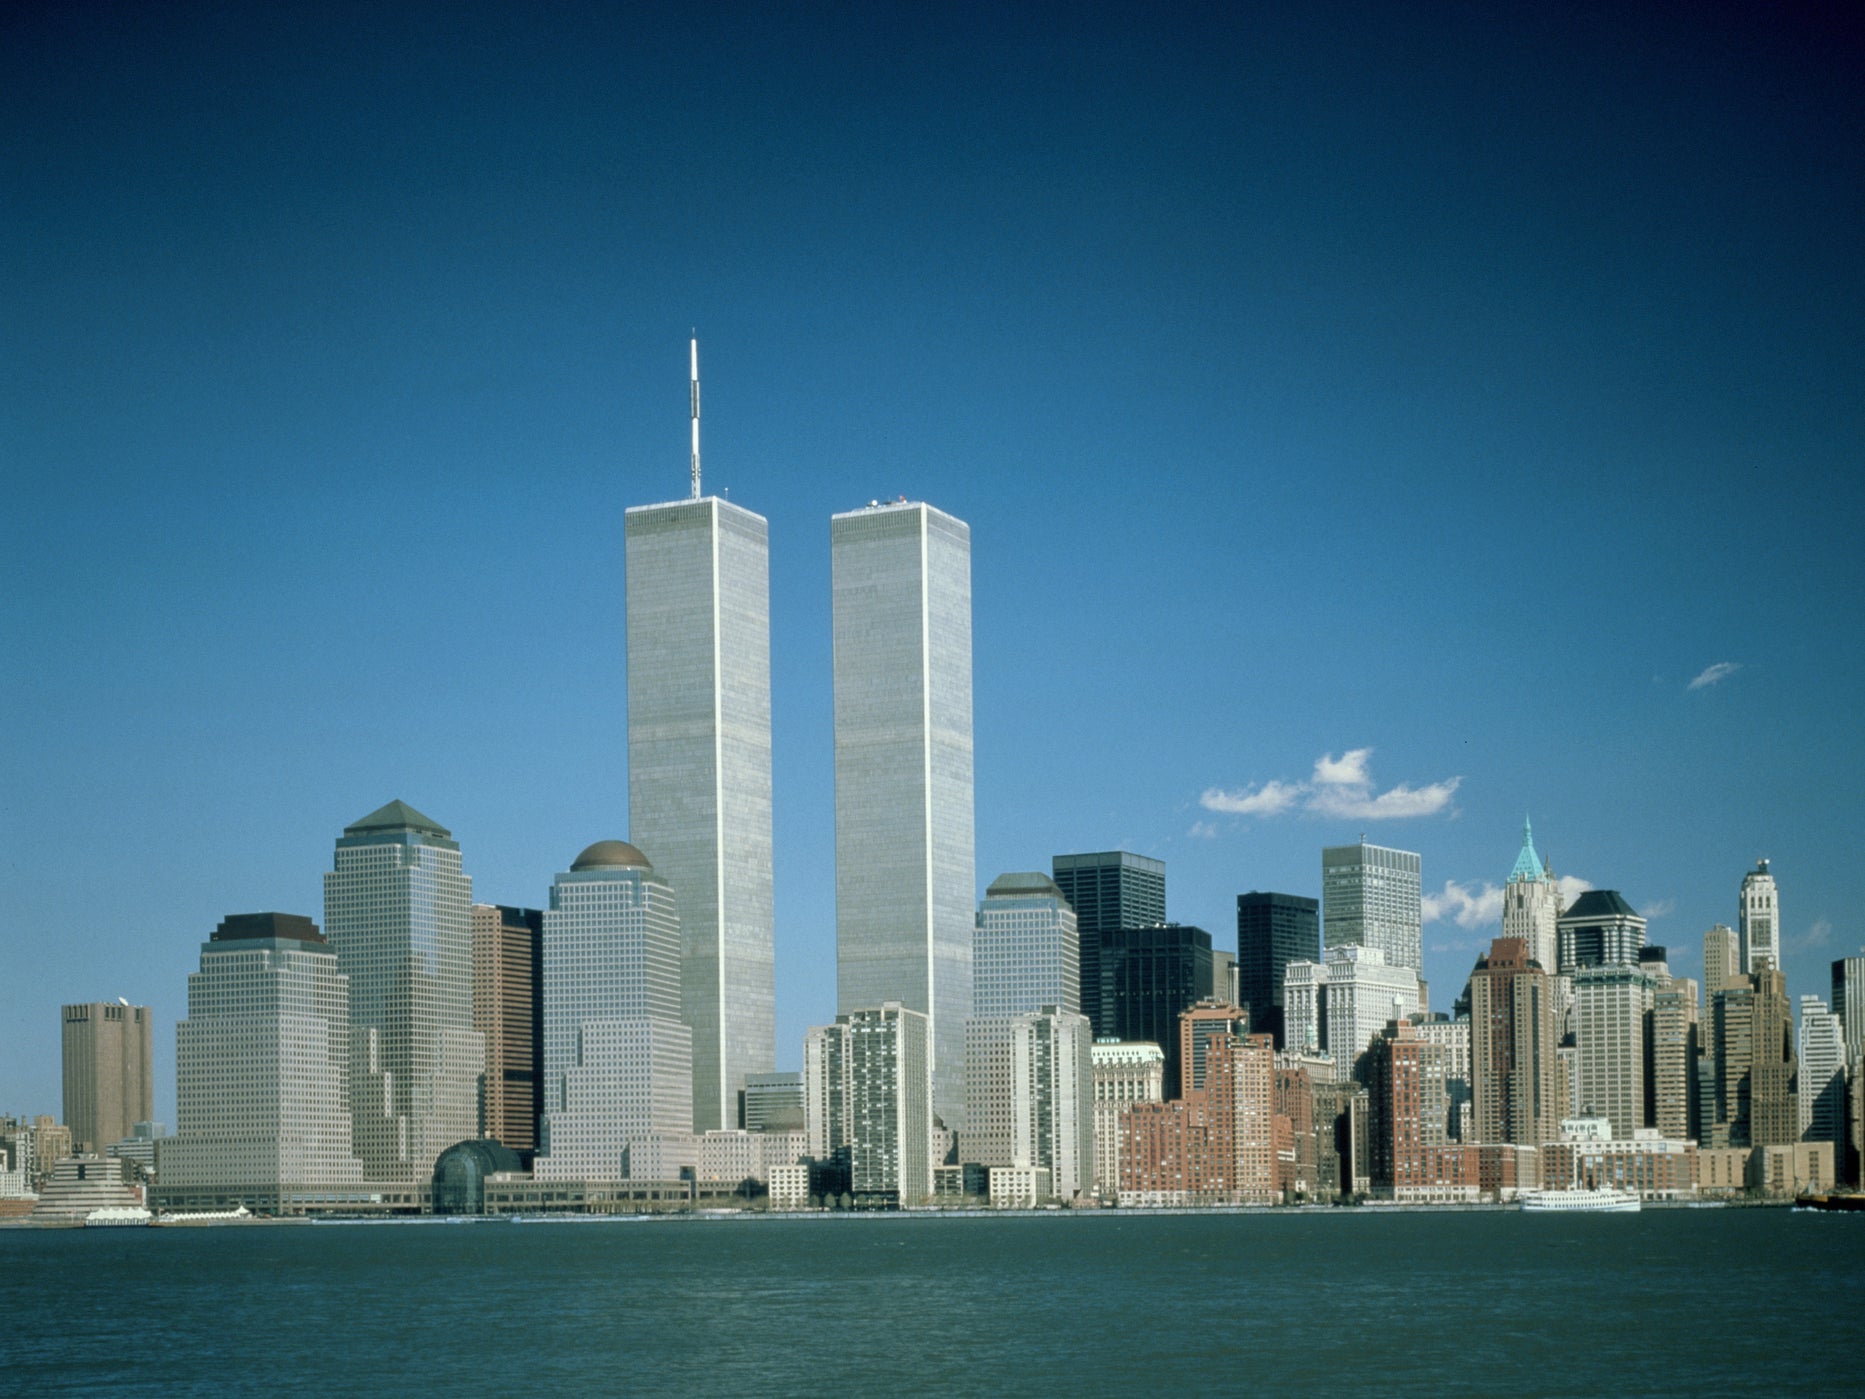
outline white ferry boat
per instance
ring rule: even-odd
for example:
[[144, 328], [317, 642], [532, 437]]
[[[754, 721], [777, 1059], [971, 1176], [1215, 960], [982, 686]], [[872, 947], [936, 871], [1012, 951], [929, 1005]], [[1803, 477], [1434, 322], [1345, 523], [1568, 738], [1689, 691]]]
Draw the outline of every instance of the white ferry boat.
[[1521, 1208], [1525, 1211], [1638, 1212], [1641, 1207], [1639, 1198], [1636, 1194], [1611, 1188], [1578, 1189], [1524, 1191], [1521, 1196]]
[[242, 1205], [231, 1210], [175, 1212], [171, 1211], [163, 1212], [155, 1222], [159, 1225], [184, 1225], [246, 1220], [253, 1217], [251, 1211]]

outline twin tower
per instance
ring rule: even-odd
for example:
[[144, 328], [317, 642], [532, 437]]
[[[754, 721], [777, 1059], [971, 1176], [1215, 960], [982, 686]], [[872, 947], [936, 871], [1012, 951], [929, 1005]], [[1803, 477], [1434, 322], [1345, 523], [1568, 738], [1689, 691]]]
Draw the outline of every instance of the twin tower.
[[[628, 509], [625, 516], [629, 834], [675, 891], [681, 928], [682, 1017], [693, 1036], [694, 1131], [736, 1126], [745, 1077], [775, 1068], [769, 554], [767, 520], [714, 496]], [[949, 1127], [963, 1121], [963, 1024], [970, 1009], [975, 895], [969, 526], [931, 506], [900, 500], [836, 515], [831, 520], [838, 1014], [895, 1000], [930, 1017], [933, 1037], [933, 1105]]]

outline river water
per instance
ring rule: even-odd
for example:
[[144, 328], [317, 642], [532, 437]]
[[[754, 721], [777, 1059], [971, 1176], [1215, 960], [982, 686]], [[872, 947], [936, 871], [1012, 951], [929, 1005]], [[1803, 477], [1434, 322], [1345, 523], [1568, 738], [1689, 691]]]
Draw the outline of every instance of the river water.
[[495, 1222], [86, 1230], [0, 1230], [0, 1393], [271, 1394], [315, 1388], [325, 1394], [774, 1393], [1134, 1394], [1138, 1393], [1865, 1394], [1865, 1217], [1754, 1209], [1664, 1210], [1601, 1216], [1340, 1209], [1249, 1214], [1002, 1217], [828, 1217], [524, 1223]]

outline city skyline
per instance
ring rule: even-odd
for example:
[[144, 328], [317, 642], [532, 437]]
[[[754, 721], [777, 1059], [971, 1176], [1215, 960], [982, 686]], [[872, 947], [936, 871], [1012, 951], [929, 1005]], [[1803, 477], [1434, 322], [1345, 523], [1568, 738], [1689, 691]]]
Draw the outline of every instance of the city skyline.
[[[538, 908], [565, 851], [629, 831], [619, 608], [625, 507], [682, 493], [689, 327], [708, 341], [708, 484], [770, 520], [776, 1061], [796, 1068], [804, 1029], [835, 1013], [828, 516], [905, 493], [972, 525], [978, 875], [1044, 868], [1056, 853], [1130, 850], [1170, 865], [1170, 918], [1229, 937], [1239, 892], [1318, 896], [1318, 850], [1358, 838], [1421, 853], [1425, 974], [1443, 1008], [1494, 935], [1524, 812], [1557, 876], [1624, 893], [1680, 975], [1695, 975], [1704, 929], [1736, 922], [1739, 880], [1765, 858], [1781, 886], [1781, 959], [1791, 994], [1828, 994], [1827, 966], [1865, 943], [1865, 887], [1841, 823], [1865, 744], [1847, 717], [1865, 662], [1842, 625], [1865, 585], [1846, 521], [1861, 512], [1857, 228], [1859, 94], [1811, 24], [1622, 14], [1601, 32], [1575, 18], [1397, 16], [1374, 10], [1200, 20], [1139, 36], [1094, 13], [1060, 36], [1021, 18], [632, 22], [590, 13], [573, 36], [469, 7], [446, 34], [394, 20], [402, 68], [387, 79], [359, 33], [307, 41], [299, 18], [178, 11], [85, 26], [53, 11], [22, 20], [0, 63], [21, 155], [0, 190], [23, 215], [4, 246], [0, 445], [13, 491], [4, 568], [8, 901], [30, 933], [0, 946], [0, 1111], [57, 1110], [59, 1005], [124, 998], [153, 1009], [157, 1119], [174, 1120], [174, 1029], [203, 932], [239, 909], [319, 915], [318, 874], [345, 820], [401, 797], [453, 829], [482, 900]], [[48, 813], [75, 806], [113, 823], [111, 879]]]

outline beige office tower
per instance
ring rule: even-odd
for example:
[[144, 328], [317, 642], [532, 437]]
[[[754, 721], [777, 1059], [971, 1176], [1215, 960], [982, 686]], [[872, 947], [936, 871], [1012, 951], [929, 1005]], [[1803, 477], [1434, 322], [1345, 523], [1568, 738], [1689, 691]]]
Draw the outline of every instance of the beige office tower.
[[1558, 1120], [1563, 1121], [1579, 1115], [1579, 1054], [1576, 1045], [1562, 1044], [1555, 1050], [1556, 1070], [1556, 1099], [1559, 1110]]
[[1751, 1088], [1755, 995], [1751, 979], [1737, 972], [1706, 1002], [1701, 1029], [1703, 1051], [1699, 1064], [1699, 1142], [1705, 1148], [1751, 1147]]
[[1769, 870], [1769, 860], [1758, 861], [1757, 868], [1744, 876], [1740, 889], [1738, 925], [1741, 970], [1751, 976], [1765, 969], [1781, 969], [1780, 920], [1777, 885]]
[[1104, 1200], [1117, 1198], [1120, 1176], [1122, 1121], [1127, 1105], [1138, 1102], [1159, 1102], [1163, 1100], [1164, 1052], [1154, 1043], [1101, 1040], [1091, 1047], [1094, 1105], [1095, 1188]]
[[152, 1063], [152, 1010], [122, 1002], [74, 1004], [61, 1007], [64, 1125], [70, 1129], [75, 1153], [100, 1154], [105, 1147], [131, 1136], [135, 1123], [153, 1118]]
[[1537, 1146], [1559, 1137], [1559, 1097], [1552, 978], [1530, 951], [1525, 939], [1507, 936], [1494, 940], [1487, 955], [1480, 959], [1471, 977], [1470, 1062], [1475, 1142]]
[[1695, 1116], [1698, 1094], [1696, 1079], [1699, 1057], [1697, 984], [1689, 978], [1666, 978], [1656, 989], [1649, 1018], [1650, 1079], [1650, 1123], [1667, 1140], [1698, 1140]]
[[463, 873], [460, 850], [450, 832], [403, 802], [393, 801], [346, 828], [336, 844], [333, 869], [324, 876], [325, 934], [349, 983], [351, 1049], [349, 1059], [353, 1146], [371, 1182], [405, 1181], [429, 1176], [440, 1152], [479, 1133], [479, 1090], [486, 1063], [484, 1037], [473, 1028], [471, 880]]
[[1735, 977], [1744, 974], [1740, 952], [1740, 941], [1734, 929], [1720, 923], [1713, 926], [1704, 934], [1704, 1003], [1706, 1008], [1714, 996], [1730, 984]]
[[1854, 1185], [1865, 1184], [1865, 1063], [1855, 1063], [1850, 1074], [1849, 1104], [1849, 1153], [1850, 1179]]
[[1527, 955], [1551, 975], [1557, 971], [1557, 922], [1562, 910], [1559, 891], [1550, 866], [1534, 849], [1531, 824], [1525, 817], [1522, 848], [1505, 887], [1502, 937], [1522, 940], [1527, 948]]
[[625, 518], [629, 811], [632, 840], [649, 853], [658, 874], [672, 886], [680, 909], [682, 1018], [692, 1031], [693, 1130], [737, 1128], [746, 1076], [775, 1068], [768, 528], [764, 518], [714, 496], [631, 508]]
[[335, 952], [310, 918], [280, 913], [229, 915], [200, 948], [200, 970], [188, 978], [188, 1017], [177, 1026], [177, 1133], [157, 1144], [157, 1178], [163, 1197], [177, 1204], [204, 1197], [266, 1211], [298, 1212], [303, 1198], [363, 1180], [363, 1167], [351, 1148], [349, 985]]
[[933, 1109], [949, 1129], [964, 1130], [964, 1022], [971, 1012], [975, 889], [970, 542], [968, 525], [928, 505], [902, 501], [835, 515], [831, 522], [837, 965], [837, 1007], [844, 1013], [895, 1001], [930, 1020]]
[[1717, 1004], [1719, 994], [1735, 985], [1748, 986], [1747, 980], [1741, 971], [1739, 939], [1734, 929], [1718, 922], [1705, 932], [1703, 942], [1704, 982], [1698, 1034], [1698, 1059], [1696, 1071], [1694, 1127], [1701, 1146], [1712, 1146], [1713, 1124], [1725, 1120], [1717, 1076], [1720, 1062], [1715, 1043]]
[[1578, 1061], [1578, 1099], [1575, 1116], [1601, 1116], [1611, 1120], [1614, 1139], [1629, 1140], [1644, 1123], [1646, 1096], [1645, 1018], [1655, 993], [1654, 979], [1635, 965], [1613, 964], [1580, 968], [1574, 973]]

